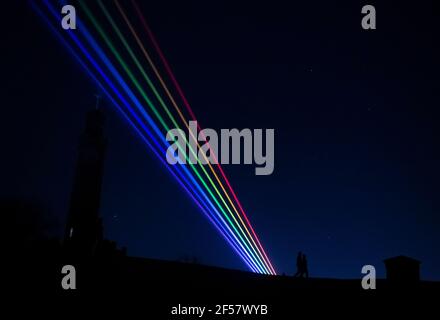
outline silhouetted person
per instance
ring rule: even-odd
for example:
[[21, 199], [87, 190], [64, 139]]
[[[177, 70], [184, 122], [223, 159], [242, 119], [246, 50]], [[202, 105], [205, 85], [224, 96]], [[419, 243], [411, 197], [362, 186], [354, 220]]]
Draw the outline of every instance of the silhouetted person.
[[304, 278], [302, 277], [308, 278], [309, 274], [308, 273], [308, 265], [306, 255], [301, 252], [298, 252], [296, 266], [297, 264], [297, 271], [294, 275], [294, 277], [299, 277]]
[[300, 252], [298, 252], [296, 263], [297, 268], [297, 272], [294, 275], [294, 277], [302, 277], [303, 275], [303, 270], [302, 265], [303, 267], [303, 262], [302, 253]]
[[305, 278], [308, 278], [309, 277], [308, 268], [308, 264], [307, 259], [305, 254], [303, 254], [302, 257], [302, 275], [300, 276], [305, 276]]

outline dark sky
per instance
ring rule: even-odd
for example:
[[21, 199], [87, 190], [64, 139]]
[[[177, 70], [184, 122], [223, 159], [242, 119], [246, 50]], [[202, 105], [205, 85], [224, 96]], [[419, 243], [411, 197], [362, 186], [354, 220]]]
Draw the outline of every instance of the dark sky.
[[[202, 126], [213, 128], [275, 128], [275, 172], [269, 176], [254, 176], [254, 165], [223, 166], [278, 272], [294, 273], [297, 250], [308, 254], [310, 275], [321, 277], [359, 277], [363, 264], [374, 264], [380, 276], [384, 276], [382, 258], [403, 254], [422, 260], [422, 278], [440, 280], [440, 203], [439, 138], [440, 12], [433, 2], [395, 3], [307, 1], [307, 5], [291, 1], [283, 5], [272, 1], [259, 4], [253, 2], [171, 1], [139, 2]], [[78, 138], [84, 124], [85, 113], [93, 107], [96, 87], [25, 2], [11, 1], [2, 22], [1, 135], [0, 195], [34, 199], [44, 204], [58, 219], [61, 233], [66, 214], [73, 177]], [[196, 256], [204, 264], [243, 269], [244, 265], [166, 171], [145, 147], [109, 102], [104, 101], [107, 118], [106, 130], [109, 142], [102, 196], [102, 211], [106, 237], [126, 246], [130, 255], [173, 260], [185, 255]], [[367, 32], [361, 28], [361, 7], [366, 4], [375, 4], [377, 12], [377, 30]]]

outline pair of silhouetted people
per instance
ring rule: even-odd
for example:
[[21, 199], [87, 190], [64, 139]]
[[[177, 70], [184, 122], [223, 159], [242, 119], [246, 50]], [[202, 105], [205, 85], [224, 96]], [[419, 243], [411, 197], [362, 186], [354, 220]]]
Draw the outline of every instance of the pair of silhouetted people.
[[306, 255], [301, 252], [298, 252], [296, 264], [297, 268], [297, 272], [294, 275], [294, 277], [303, 277], [308, 278], [308, 265]]

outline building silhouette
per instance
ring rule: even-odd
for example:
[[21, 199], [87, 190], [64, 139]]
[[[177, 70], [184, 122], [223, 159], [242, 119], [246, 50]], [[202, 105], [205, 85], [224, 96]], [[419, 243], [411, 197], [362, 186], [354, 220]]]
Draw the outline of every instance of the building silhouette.
[[392, 282], [405, 283], [412, 283], [420, 281], [420, 266], [421, 262], [415, 259], [401, 255], [395, 257], [389, 258], [384, 260], [385, 265], [386, 269], [386, 278]]
[[78, 155], [75, 172], [73, 187], [71, 194], [69, 209], [64, 237], [64, 248], [67, 253], [76, 257], [86, 257], [95, 255], [98, 246], [103, 239], [102, 222], [100, 216], [100, 202], [104, 163], [107, 145], [107, 141], [104, 135], [104, 128], [105, 118], [101, 109], [97, 108], [87, 113], [85, 128], [80, 138], [78, 149]]

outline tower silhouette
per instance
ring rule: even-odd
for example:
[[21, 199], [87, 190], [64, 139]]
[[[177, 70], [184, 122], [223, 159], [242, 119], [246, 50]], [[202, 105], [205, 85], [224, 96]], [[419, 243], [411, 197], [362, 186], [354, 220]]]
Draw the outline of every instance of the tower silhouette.
[[86, 257], [94, 255], [96, 249], [99, 242], [103, 240], [102, 223], [99, 212], [100, 208], [100, 201], [103, 170], [107, 141], [104, 135], [104, 124], [105, 120], [103, 112], [98, 107], [87, 114], [85, 129], [80, 138], [78, 149], [78, 156], [75, 173], [73, 187], [71, 194], [70, 203], [64, 239], [64, 245], [68, 254], [77, 257]]

